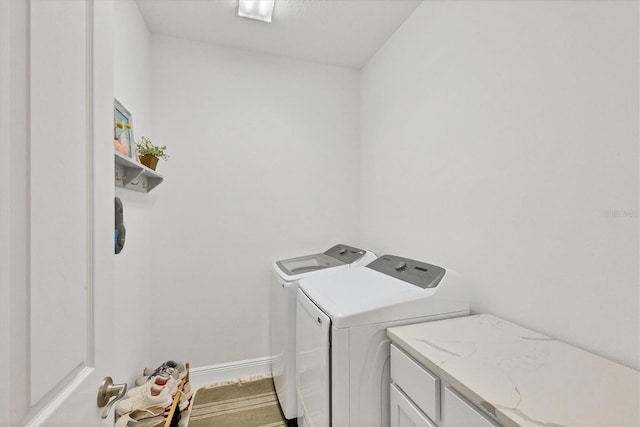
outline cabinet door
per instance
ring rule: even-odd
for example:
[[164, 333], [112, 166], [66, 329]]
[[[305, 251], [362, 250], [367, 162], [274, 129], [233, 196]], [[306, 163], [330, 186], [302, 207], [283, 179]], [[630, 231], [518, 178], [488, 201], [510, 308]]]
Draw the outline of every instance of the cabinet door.
[[401, 350], [394, 345], [391, 345], [390, 355], [391, 361], [391, 379], [405, 395], [410, 397], [416, 406], [432, 420], [439, 423], [440, 411], [440, 379]]
[[498, 425], [489, 419], [471, 404], [448, 386], [444, 386], [442, 396], [442, 427], [498, 427]]
[[391, 385], [390, 400], [390, 410], [391, 417], [390, 427], [437, 427], [428, 418], [416, 407], [412, 403], [394, 384]]

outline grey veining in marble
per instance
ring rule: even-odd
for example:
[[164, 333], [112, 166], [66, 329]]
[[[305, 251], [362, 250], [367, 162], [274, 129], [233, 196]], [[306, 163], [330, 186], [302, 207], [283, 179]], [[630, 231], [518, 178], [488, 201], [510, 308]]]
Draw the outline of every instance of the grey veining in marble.
[[640, 425], [640, 372], [490, 315], [485, 314], [391, 328], [387, 332], [395, 343], [504, 426], [542, 427], [558, 427], [571, 426], [632, 427]]

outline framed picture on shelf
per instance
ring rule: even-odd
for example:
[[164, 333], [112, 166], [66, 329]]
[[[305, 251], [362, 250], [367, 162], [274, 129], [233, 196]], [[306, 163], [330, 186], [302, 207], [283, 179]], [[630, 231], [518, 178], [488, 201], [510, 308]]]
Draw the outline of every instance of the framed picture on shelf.
[[136, 153], [136, 146], [133, 138], [132, 121], [131, 115], [127, 109], [123, 107], [121, 103], [114, 98], [114, 150], [136, 161], [138, 161]]

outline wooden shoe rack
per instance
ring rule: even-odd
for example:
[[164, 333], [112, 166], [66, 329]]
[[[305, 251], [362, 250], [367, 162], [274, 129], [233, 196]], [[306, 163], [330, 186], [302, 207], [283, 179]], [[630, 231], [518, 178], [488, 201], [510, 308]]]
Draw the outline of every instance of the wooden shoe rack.
[[189, 362], [185, 363], [186, 375], [179, 385], [178, 388], [173, 397], [173, 400], [168, 413], [166, 417], [166, 421], [165, 422], [164, 427], [170, 427], [173, 423], [173, 418], [175, 417], [180, 401], [182, 394], [183, 389], [185, 385], [189, 382]]

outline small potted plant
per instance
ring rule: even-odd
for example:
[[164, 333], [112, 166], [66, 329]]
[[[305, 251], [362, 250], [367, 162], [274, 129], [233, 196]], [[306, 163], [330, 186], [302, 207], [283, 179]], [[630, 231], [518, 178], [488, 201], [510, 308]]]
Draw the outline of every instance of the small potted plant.
[[166, 146], [159, 146], [153, 145], [150, 139], [144, 136], [142, 136], [139, 142], [136, 143], [136, 147], [138, 152], [139, 158], [141, 163], [146, 166], [155, 171], [159, 158], [166, 160], [170, 156], [165, 153]]

